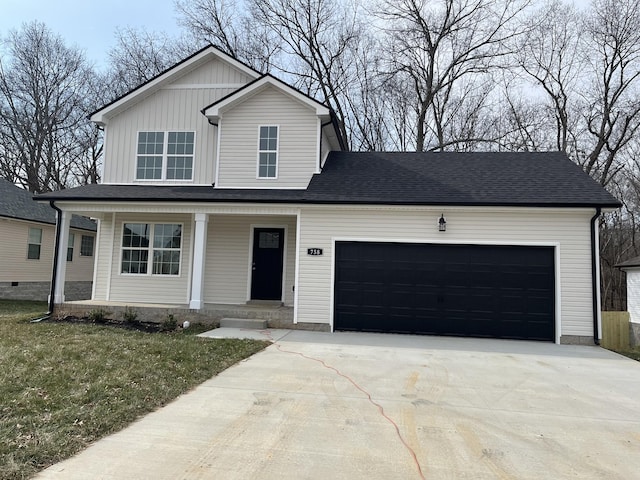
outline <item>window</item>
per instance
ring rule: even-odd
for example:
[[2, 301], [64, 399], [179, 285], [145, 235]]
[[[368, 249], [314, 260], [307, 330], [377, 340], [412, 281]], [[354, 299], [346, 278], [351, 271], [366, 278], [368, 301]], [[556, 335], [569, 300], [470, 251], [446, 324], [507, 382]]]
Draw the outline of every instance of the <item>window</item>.
[[69, 233], [68, 245], [67, 252], [67, 261], [72, 261], [73, 259], [73, 252], [75, 240], [75, 236], [73, 233]]
[[195, 132], [138, 132], [138, 139], [136, 173], [136, 180], [191, 180], [193, 171], [194, 142]]
[[259, 142], [258, 165], [258, 178], [277, 178], [278, 137], [278, 126], [259, 126]]
[[28, 237], [28, 246], [27, 259], [40, 259], [41, 248], [42, 240], [42, 228], [29, 228]]
[[[180, 275], [180, 269], [182, 224], [159, 224], [125, 223], [123, 229], [121, 273], [130, 274], [146, 274], [150, 272], [154, 275]], [[153, 263], [150, 268], [149, 262]]]
[[80, 256], [93, 256], [94, 244], [94, 237], [87, 235], [82, 235], [81, 237]]

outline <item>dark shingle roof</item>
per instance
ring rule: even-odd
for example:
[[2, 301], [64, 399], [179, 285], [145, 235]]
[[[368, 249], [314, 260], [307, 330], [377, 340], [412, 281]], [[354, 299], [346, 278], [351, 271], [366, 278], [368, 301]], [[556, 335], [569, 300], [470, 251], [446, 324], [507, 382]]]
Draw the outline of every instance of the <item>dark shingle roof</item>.
[[617, 207], [621, 204], [563, 154], [559, 152], [490, 152], [468, 153], [451, 152], [433, 153], [398, 152], [389, 153], [367, 152], [332, 152], [321, 175], [314, 177], [308, 189], [318, 197], [331, 198], [335, 201], [412, 204], [448, 205], [561, 206], [598, 206]]
[[306, 190], [249, 189], [216, 189], [206, 186], [93, 185], [41, 195], [41, 199], [53, 199], [83, 201], [181, 201], [343, 204], [510, 206], [574, 207], [620, 207], [619, 202], [562, 153], [503, 153], [487, 152], [479, 153], [331, 152], [321, 174], [314, 175]]
[[[49, 205], [40, 203], [34, 201], [30, 192], [26, 191], [3, 179], [0, 179], [0, 216], [56, 225], [56, 212]], [[96, 231], [96, 224], [92, 221], [84, 217], [73, 215], [71, 221], [71, 227], [86, 230]]]
[[640, 267], [640, 256], [637, 256], [621, 263], [615, 265], [616, 268]]

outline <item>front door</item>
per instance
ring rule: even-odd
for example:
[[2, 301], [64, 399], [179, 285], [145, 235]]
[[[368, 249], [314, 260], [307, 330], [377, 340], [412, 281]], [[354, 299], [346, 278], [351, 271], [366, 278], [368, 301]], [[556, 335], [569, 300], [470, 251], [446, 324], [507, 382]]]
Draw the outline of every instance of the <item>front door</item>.
[[278, 228], [255, 228], [253, 242], [252, 278], [251, 285], [251, 299], [260, 300], [282, 300], [282, 288], [284, 241], [284, 229]]

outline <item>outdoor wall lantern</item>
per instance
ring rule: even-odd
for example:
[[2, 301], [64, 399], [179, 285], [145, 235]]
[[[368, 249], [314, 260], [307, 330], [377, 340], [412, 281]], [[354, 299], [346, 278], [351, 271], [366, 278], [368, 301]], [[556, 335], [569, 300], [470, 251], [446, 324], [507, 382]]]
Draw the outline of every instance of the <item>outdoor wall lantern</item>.
[[438, 221], [438, 228], [440, 232], [442, 232], [446, 231], [446, 220], [443, 215], [442, 213], [441, 216]]

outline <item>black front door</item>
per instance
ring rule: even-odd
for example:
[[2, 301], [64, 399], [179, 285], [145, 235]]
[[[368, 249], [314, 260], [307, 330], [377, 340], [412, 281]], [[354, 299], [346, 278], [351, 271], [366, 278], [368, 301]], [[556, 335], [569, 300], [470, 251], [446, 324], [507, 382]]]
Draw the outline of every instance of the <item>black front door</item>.
[[252, 280], [251, 285], [251, 299], [260, 300], [281, 300], [282, 294], [283, 257], [284, 249], [284, 229], [272, 228], [255, 228], [253, 242]]

